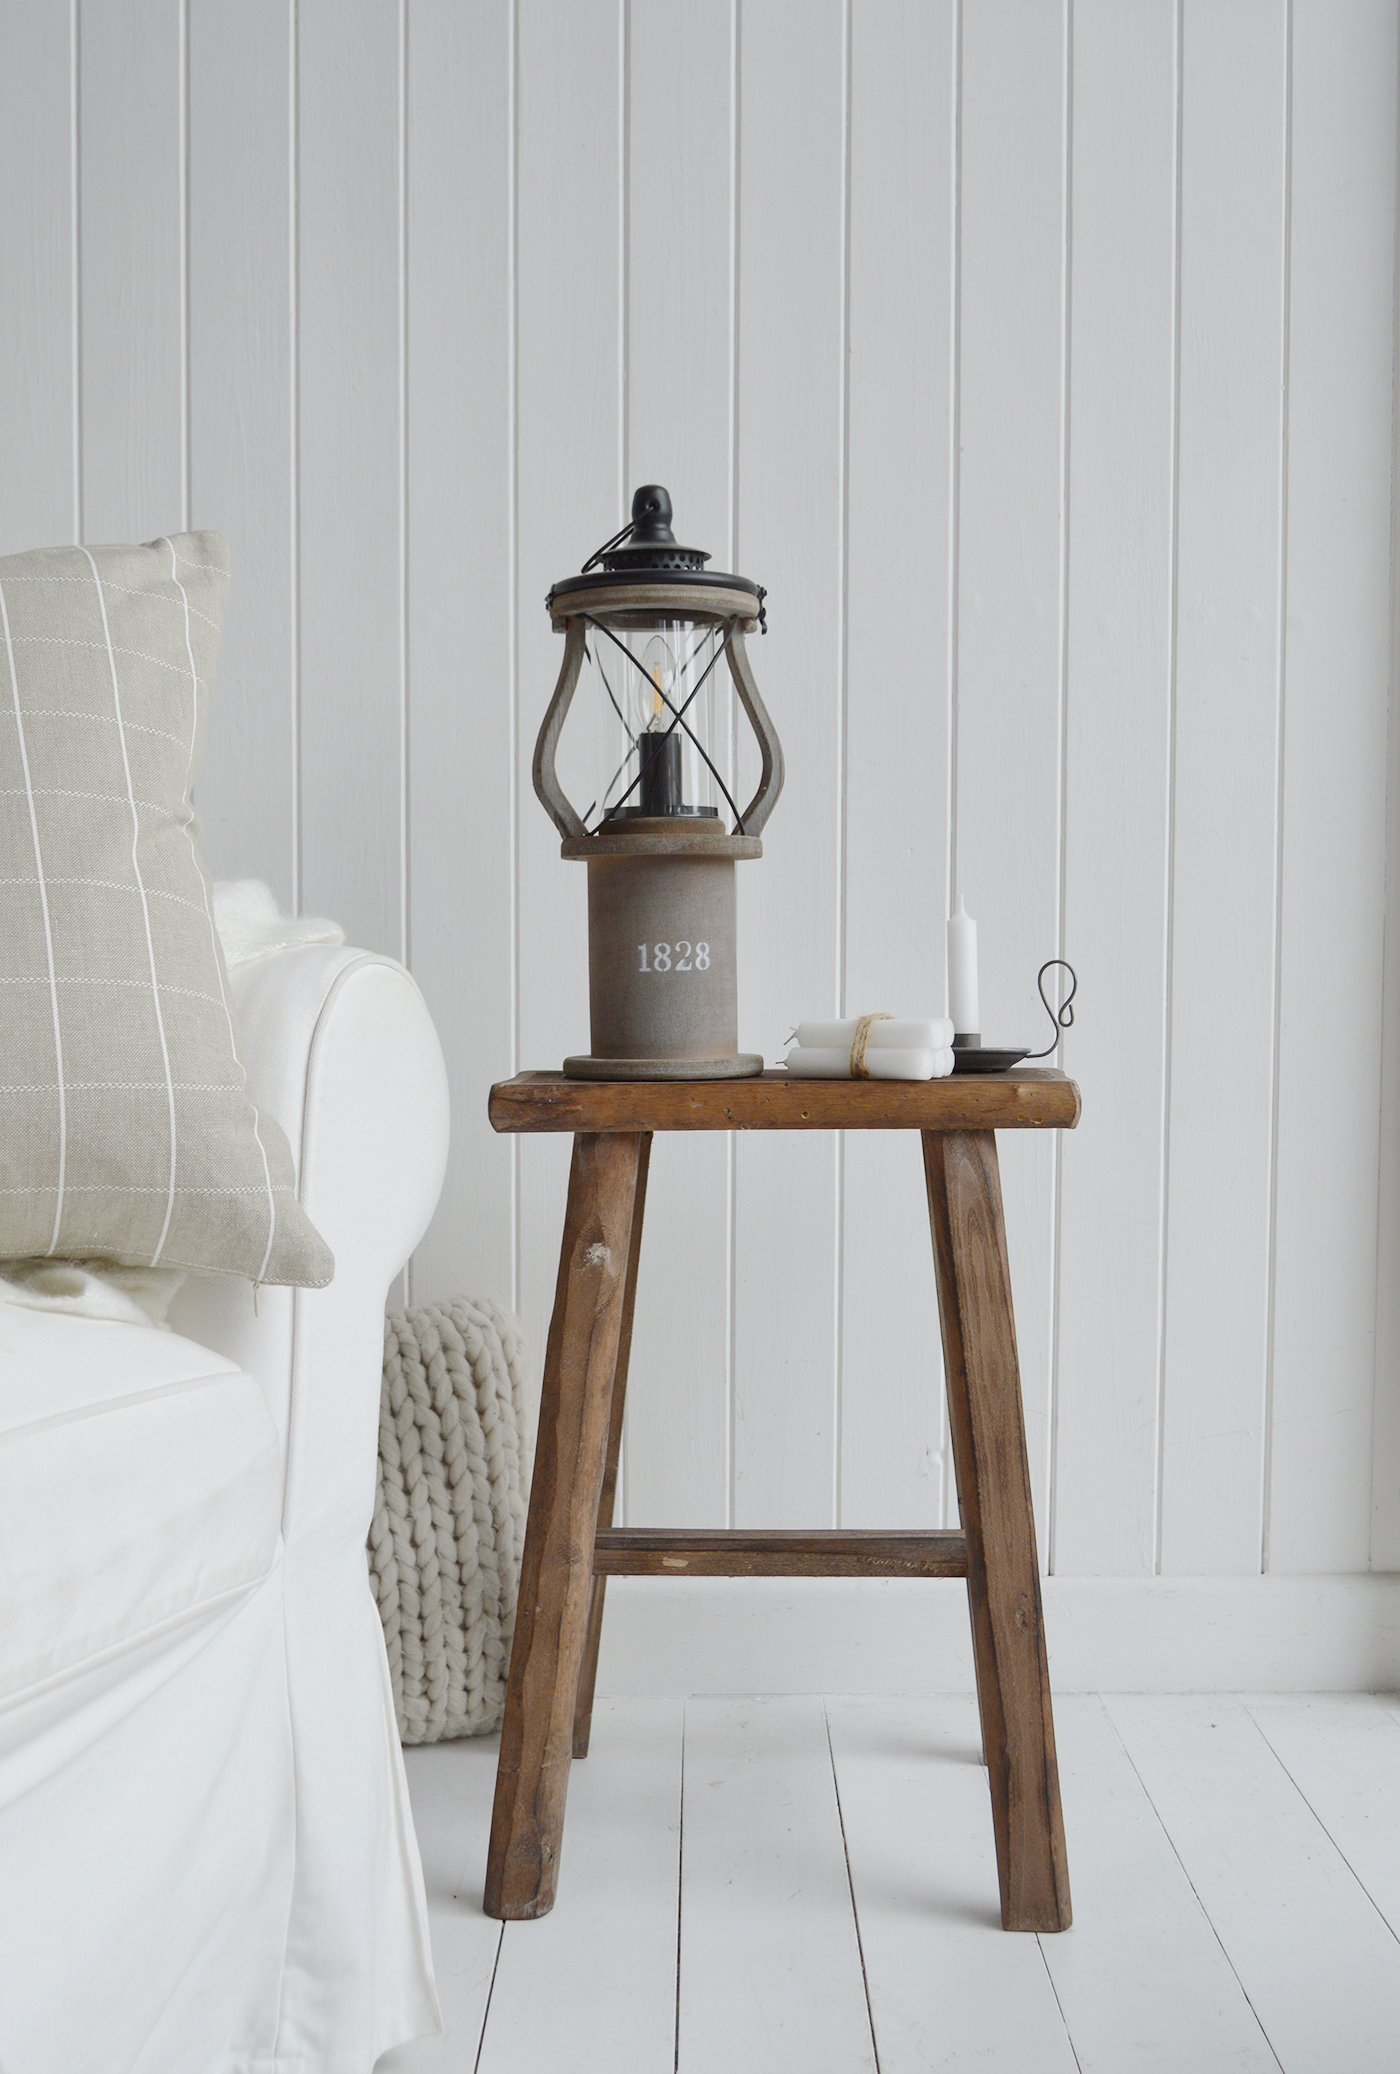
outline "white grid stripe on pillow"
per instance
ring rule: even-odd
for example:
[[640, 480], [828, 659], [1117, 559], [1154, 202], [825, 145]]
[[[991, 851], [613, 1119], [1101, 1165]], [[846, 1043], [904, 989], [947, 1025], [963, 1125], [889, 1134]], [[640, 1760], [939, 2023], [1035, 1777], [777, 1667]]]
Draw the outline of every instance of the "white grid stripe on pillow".
[[[109, 716], [67, 711], [53, 708], [44, 708], [40, 716], [46, 721], [65, 720], [76, 720], [106, 724], [116, 724]], [[185, 747], [183, 738], [174, 736], [166, 730], [128, 720], [127, 725], [130, 731], [150, 734], [170, 742], [179, 747]]]
[[[127, 892], [131, 889], [117, 881], [82, 875], [62, 875], [48, 874], [46, 881], [48, 887], [69, 886], [97, 890]], [[148, 889], [151, 898], [169, 901], [204, 917], [206, 910], [204, 903], [197, 903], [173, 891], [153, 886]], [[12, 886], [37, 886], [40, 882], [37, 878], [29, 876], [15, 877], [0, 877], [0, 888]]]
[[168, 1045], [159, 988], [149, 906], [140, 861], [140, 819], [131, 772], [125, 728], [122, 722], [121, 697], [116, 658], [112, 648], [106, 603], [100, 574], [91, 552], [85, 546], [81, 550], [89, 562], [97, 592], [109, 662], [113, 700], [118, 722], [118, 735], [132, 823], [132, 866], [141, 902], [154, 1010], [156, 1017], [166, 1084], [169, 1124], [169, 1166], [165, 1217], [150, 1265], [158, 1265], [163, 1252], [174, 1208], [177, 1147], [176, 1107]]
[[[150, 1186], [125, 1182], [104, 1181], [90, 1184], [69, 1184], [69, 1194], [130, 1195], [154, 1194], [164, 1197], [167, 1193], [166, 1185]], [[174, 1193], [188, 1197], [224, 1197], [248, 1195], [263, 1196], [262, 1184], [232, 1185], [181, 1185]], [[31, 1184], [26, 1183], [18, 1187], [0, 1187], [0, 1195], [27, 1195], [36, 1192]], [[278, 1184], [280, 1190], [290, 1195], [294, 1192], [289, 1184]]]
[[[43, 882], [35, 876], [0, 877], [0, 887], [19, 886], [39, 886], [42, 882], [50, 886], [71, 886], [89, 889], [127, 892], [131, 889], [117, 881], [82, 875], [60, 875], [48, 874]], [[150, 897], [168, 900], [203, 916], [205, 912], [203, 904], [194, 902], [175, 892], [151, 886]]]
[[[8, 580], [12, 582], [55, 583], [70, 583], [87, 585], [89, 579], [84, 576], [67, 576], [51, 573], [11, 576]], [[153, 598], [160, 602], [174, 605], [176, 600], [160, 598], [158, 593], [120, 585], [106, 578], [108, 591], [145, 600]], [[221, 632], [221, 623], [186, 600], [187, 612], [198, 618], [217, 633]], [[213, 565], [191, 565], [212, 569]], [[160, 537], [168, 543], [165, 536]]]
[[66, 1098], [59, 1005], [53, 942], [36, 809], [30, 773], [21, 701], [4, 586], [0, 581], [0, 616], [3, 626], [22, 771], [24, 778], [45, 936], [54, 1035], [56, 1092], [58, 1107], [58, 1136], [56, 1197], [54, 1221], [48, 1252], [52, 1255], [57, 1245], [64, 1205], [67, 1140]]
[[[70, 788], [45, 786], [32, 788], [34, 797], [79, 799], [92, 803], [125, 806], [129, 803], [127, 794], [104, 794]], [[166, 803], [141, 799], [134, 802], [136, 806], [150, 813], [153, 819], [163, 818], [169, 820], [174, 818], [173, 810]], [[0, 789], [0, 797], [26, 797], [26, 789], [22, 787]]]
[[[228, 1028], [230, 1047], [236, 1052], [236, 1039], [207, 880], [201, 868], [191, 826], [186, 822], [185, 832], [197, 874], [203, 889], [205, 916], [219, 980], [220, 993]], [[276, 1233], [277, 1206], [267, 1154], [261, 1133], [257, 1113], [253, 1111], [253, 1129], [262, 1163], [268, 1202], [268, 1234], [262, 1260], [253, 1282], [260, 1282], [271, 1254]], [[190, 630], [190, 607], [187, 592], [178, 575], [178, 557], [173, 542], [161, 535], [161, 543], [170, 549], [172, 579], [178, 588], [185, 608], [184, 629], [191, 679], [198, 684]], [[197, 707], [192, 710], [185, 794], [188, 803], [193, 783], [198, 736]]]
[[[92, 642], [72, 636], [25, 635], [16, 637], [17, 643], [23, 645], [57, 646], [67, 648], [85, 648], [128, 656], [181, 676], [187, 674], [184, 666], [169, 662], [158, 656], [120, 644]], [[194, 683], [200, 684], [197, 676]]]

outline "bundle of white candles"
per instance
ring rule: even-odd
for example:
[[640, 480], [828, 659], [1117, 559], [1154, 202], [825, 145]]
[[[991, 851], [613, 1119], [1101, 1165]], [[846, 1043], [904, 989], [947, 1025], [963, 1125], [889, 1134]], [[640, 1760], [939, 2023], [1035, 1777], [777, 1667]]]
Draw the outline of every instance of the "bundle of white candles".
[[786, 1068], [793, 1077], [840, 1078], [859, 1077], [883, 1080], [923, 1080], [945, 1077], [953, 1072], [953, 1023], [946, 1018], [923, 1020], [866, 1017], [831, 1021], [804, 1021], [797, 1026], [795, 1044], [786, 1057]]
[[960, 900], [957, 913], [947, 922], [949, 1017], [924, 1020], [900, 1019], [886, 1015], [799, 1023], [785, 1064], [793, 1077], [818, 1078], [865, 1077], [882, 1080], [925, 1080], [950, 1076], [954, 1070], [954, 1036], [965, 1045], [980, 1046], [979, 1026], [976, 925]]

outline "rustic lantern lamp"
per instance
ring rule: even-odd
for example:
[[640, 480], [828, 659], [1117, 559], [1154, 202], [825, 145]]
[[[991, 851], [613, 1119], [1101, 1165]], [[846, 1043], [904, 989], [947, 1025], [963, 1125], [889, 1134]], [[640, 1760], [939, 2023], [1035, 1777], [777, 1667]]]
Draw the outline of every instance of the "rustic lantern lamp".
[[[756, 623], [764, 631], [763, 589], [744, 577], [706, 571], [707, 553], [676, 545], [667, 490], [651, 485], [635, 492], [631, 521], [575, 575], [556, 584], [546, 599], [555, 631], [566, 635], [562, 669], [535, 748], [534, 789], [562, 835], [562, 855], [588, 864], [591, 1052], [563, 1062], [569, 1077], [606, 1080], [723, 1078], [756, 1075], [764, 1060], [737, 1050], [735, 862], [761, 856], [760, 834], [783, 786], [783, 752], [749, 667], [744, 634]], [[760, 745], [761, 769], [757, 793], [740, 813], [721, 773], [731, 735], [729, 701], [720, 682], [720, 658]], [[594, 797], [583, 815], [567, 799], [555, 769], [561, 734], [585, 669], [590, 682], [578, 715], [594, 752]]]

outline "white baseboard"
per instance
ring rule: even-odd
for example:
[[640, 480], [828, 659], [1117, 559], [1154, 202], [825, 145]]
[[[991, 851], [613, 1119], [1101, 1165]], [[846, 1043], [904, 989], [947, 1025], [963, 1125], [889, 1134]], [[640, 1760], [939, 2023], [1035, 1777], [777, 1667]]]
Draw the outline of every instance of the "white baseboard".
[[[609, 1583], [598, 1689], [609, 1694], [670, 1696], [719, 1693], [912, 1693], [972, 1690], [973, 1678], [965, 1588], [957, 1581], [614, 1579]], [[1400, 1687], [1400, 1574], [1217, 1578], [1050, 1578], [1044, 1586], [1052, 1687], [1057, 1691], [1212, 1691], [1391, 1690]]]

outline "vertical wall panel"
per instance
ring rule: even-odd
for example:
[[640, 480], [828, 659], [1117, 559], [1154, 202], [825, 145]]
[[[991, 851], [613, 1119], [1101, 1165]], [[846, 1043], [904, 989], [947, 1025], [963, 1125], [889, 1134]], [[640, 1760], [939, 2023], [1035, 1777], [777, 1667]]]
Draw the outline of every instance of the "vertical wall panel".
[[[1271, 1570], [1306, 1572], [1361, 1570], [1368, 1563], [1377, 1219], [1377, 1158], [1386, 773], [1385, 708], [1389, 677], [1392, 345], [1395, 173], [1396, 11], [1383, 0], [1336, 9], [1319, 0], [1294, 0], [1286, 587], [1287, 591], [1273, 1404], [1267, 1559]], [[1346, 1067], [1329, 1073], [1323, 1046], [1341, 1042]]]
[[[1400, 525], [1392, 508], [1391, 674], [1390, 681], [1386, 903], [1382, 1021], [1382, 1103], [1380, 1145], [1377, 1314], [1370, 1565], [1375, 1571], [1400, 1570], [1400, 695]], [[1400, 356], [1397, 352], [1392, 410], [1392, 505], [1400, 458]], [[1397, 314], [1400, 318], [1400, 206], [1397, 210]]]
[[[949, 3], [906, 12], [856, 0], [852, 12], [851, 95], [849, 496], [846, 774], [845, 1011], [943, 1015], [944, 920], [947, 909], [951, 598], [947, 577], [951, 546], [956, 72], [956, 9]], [[943, 1510], [946, 1427], [932, 1254], [918, 1140], [874, 1132], [850, 1134], [844, 1143], [840, 1473], [841, 1524], [894, 1527], [939, 1524]]]
[[[1169, 1198], [1160, 1561], [1167, 1574], [1247, 1572], [1260, 1568], [1268, 1343], [1275, 971], [1287, 87], [1286, 13], [1270, 0], [1188, 0], [1183, 23], [1180, 453]], [[1221, 1028], [1250, 1070], [1219, 1072]]]
[[[530, 789], [530, 750], [561, 659], [541, 600], [620, 521], [639, 481], [668, 482], [683, 534], [770, 586], [772, 634], [752, 649], [790, 760], [763, 861], [740, 868], [741, 1042], [773, 1059], [798, 1014], [943, 1008], [942, 914], [955, 887], [981, 922], [984, 1034], [1040, 1043], [1035, 968], [1062, 945], [1084, 977], [1066, 1062], [1085, 1087], [1077, 1137], [1006, 1136], [1002, 1153], [1036, 1501], [1056, 1569], [1130, 1574], [1363, 1568], [1400, 1563], [1400, 1196], [1388, 1177], [1400, 1135], [1400, 955], [1391, 957], [1384, 1165], [1378, 1174], [1386, 713], [1391, 655], [1397, 18], [1382, 0], [391, 0], [75, 0], [11, 12], [0, 92], [11, 408], [0, 416], [0, 551], [65, 537], [144, 538], [189, 520], [230, 534], [235, 580], [199, 798], [216, 872], [255, 872], [372, 947], [409, 954], [445, 1040], [457, 1142], [442, 1209], [417, 1261], [418, 1297], [476, 1288], [515, 1301], [538, 1350], [553, 1297], [568, 1141], [498, 1141], [483, 1121], [488, 1081], [583, 1046], [588, 1028], [585, 886]], [[894, 1525], [952, 1517], [926, 1225], [914, 1147], [890, 1138], [756, 1137], [657, 1146], [625, 1482], [633, 1519]]]
[[[741, 1041], [772, 1060], [796, 1018], [833, 1012], [838, 999], [839, 805], [841, 794], [841, 611], [843, 516], [844, 181], [846, 20], [840, 0], [745, 0], [741, 15], [738, 560], [744, 572], [769, 587], [770, 636], [752, 642], [765, 693], [786, 751], [787, 787], [764, 836], [764, 859], [739, 868]], [[737, 1142], [734, 1518], [737, 1525], [823, 1525], [834, 1513], [836, 1245], [836, 1151], [829, 1134], [754, 1134]], [[801, 92], [793, 91], [792, 53], [802, 49]]]
[[292, 389], [292, 27], [289, 0], [255, 0], [233, 11], [218, 0], [189, 0], [189, 135], [190, 523], [223, 531], [230, 542], [231, 587], [197, 796], [209, 869], [217, 877], [259, 876], [287, 903], [294, 893], [295, 723]]
[[[533, 793], [530, 774], [534, 741], [559, 670], [564, 640], [553, 634], [543, 602], [552, 582], [572, 571], [619, 526], [627, 509], [621, 450], [623, 59], [623, 0], [583, 0], [563, 10], [546, 0], [520, 0], [518, 26], [518, 646], [519, 660], [519, 1056], [522, 1067], [556, 1066], [588, 1045], [586, 866], [560, 859], [558, 834]], [[537, 1345], [541, 1345], [554, 1293], [569, 1154], [568, 1140], [537, 1136], [521, 1142], [520, 1305]]]
[[1172, 0], [1079, 0], [1074, 13], [1070, 414], [1072, 449], [1067, 508], [1068, 542], [1065, 918], [1066, 953], [1085, 978], [1084, 1011], [1065, 1047], [1086, 1091], [1083, 1121], [1062, 1146], [1058, 1462], [1054, 1563], [1070, 1573], [1149, 1574], [1155, 1566], [1170, 734], [1175, 303], [1176, 18]]
[[413, 697], [410, 731], [410, 945], [412, 964], [442, 1038], [452, 1087], [453, 1155], [436, 1220], [414, 1259], [414, 1300], [431, 1302], [470, 1288], [509, 1300], [513, 1289], [512, 1144], [491, 1132], [485, 1114], [487, 1086], [513, 1071], [514, 895], [512, 513], [512, 9], [490, 0], [413, 0], [408, 23], [407, 299], [408, 651]]
[[298, 301], [301, 901], [306, 910], [337, 915], [352, 939], [374, 950], [402, 954], [403, 718], [401, 319], [400, 10], [379, 0], [298, 0]]
[[80, 9], [80, 290], [81, 318], [82, 536], [91, 541], [141, 540], [181, 528], [186, 518], [183, 260], [183, 56], [180, 0], [83, 0]]
[[75, 55], [68, 10], [50, 6], [10, 8], [5, 25], [5, 57], [0, 69], [0, 190], [6, 202], [0, 218], [0, 272], [6, 283], [5, 314], [7, 385], [0, 487], [0, 555], [78, 537], [75, 497], [73, 92]]
[[[710, 549], [713, 569], [733, 568], [732, 374], [734, 145], [732, 91], [735, 22], [730, 0], [648, 0], [630, 13], [628, 165], [626, 490], [657, 481], [672, 490], [678, 539]], [[645, 1263], [639, 1287], [626, 1444], [625, 1500], [628, 1522], [722, 1526], [727, 1519], [729, 1415], [729, 1141], [720, 1135], [692, 1134], [658, 1139], [649, 1174]], [[729, 698], [727, 669], [718, 669]]]
[[[982, 1030], [988, 1043], [1030, 1043], [1044, 1019], [1035, 995], [1036, 969], [1060, 948], [1060, 811], [1062, 628], [1062, 489], [1067, 18], [1064, 7], [1038, 0], [967, 0], [963, 25], [958, 573], [954, 889], [979, 924]], [[1002, 1141], [1001, 1161], [1033, 1484], [1044, 1559], [1048, 1546], [1051, 1383], [1054, 1141], [1016, 1132]]]

